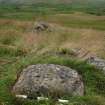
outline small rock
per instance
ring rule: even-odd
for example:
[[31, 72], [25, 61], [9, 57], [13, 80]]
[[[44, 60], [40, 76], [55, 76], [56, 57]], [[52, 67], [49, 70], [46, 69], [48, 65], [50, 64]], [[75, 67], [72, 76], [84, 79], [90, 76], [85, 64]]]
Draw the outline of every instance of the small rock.
[[48, 98], [42, 97], [37, 97], [38, 102], [39, 101], [48, 100]]
[[58, 99], [58, 102], [63, 103], [69, 103], [69, 100], [66, 100]]
[[87, 59], [87, 62], [92, 65], [96, 67], [98, 69], [103, 69], [101, 70], [105, 71], [105, 60], [97, 57], [91, 57]]
[[38, 32], [45, 31], [50, 31], [50, 25], [48, 23], [44, 22], [36, 22], [34, 26], [33, 32], [34, 31]]
[[27, 95], [16, 95], [17, 98], [20, 98], [27, 99]]

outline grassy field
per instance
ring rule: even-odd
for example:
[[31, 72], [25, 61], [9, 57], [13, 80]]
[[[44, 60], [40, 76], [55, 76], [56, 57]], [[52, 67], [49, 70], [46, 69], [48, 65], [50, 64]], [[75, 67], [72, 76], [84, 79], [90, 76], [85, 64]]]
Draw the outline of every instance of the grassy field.
[[[103, 0], [73, 0], [75, 1], [71, 0], [73, 2], [67, 3], [69, 2], [65, 3], [50, 3], [50, 0], [46, 1], [48, 2], [42, 3], [34, 3], [31, 5], [22, 5], [17, 3], [12, 5], [13, 4], [9, 5], [7, 4], [10, 2], [7, 2], [5, 6], [4, 4], [6, 3], [1, 4], [0, 5], [0, 17], [3, 18], [7, 18], [24, 19], [22, 20], [27, 19], [25, 20], [30, 19], [28, 20], [33, 19], [35, 19], [33, 18], [37, 15], [41, 16], [53, 14], [68, 14], [72, 13], [76, 11], [80, 12], [84, 12], [89, 14], [98, 15], [96, 16], [101, 16], [105, 15], [105, 1]], [[54, 0], [52, 1], [56, 2], [56, 0]], [[67, 0], [64, 2], [68, 1], [70, 0]]]
[[[17, 74], [24, 68], [30, 64], [45, 63], [49, 64], [50, 63], [64, 65], [72, 68], [77, 70], [82, 76], [85, 84], [85, 96], [81, 97], [61, 97], [64, 99], [69, 99], [70, 102], [69, 105], [105, 105], [105, 74], [104, 74], [99, 70], [98, 70], [82, 61], [78, 59], [73, 58], [66, 55], [63, 56], [55, 55], [55, 52], [62, 52], [65, 50], [68, 52], [75, 48], [82, 48], [87, 51], [91, 54], [99, 56], [103, 58], [105, 58], [105, 16], [98, 16], [82, 12], [78, 9], [78, 11], [74, 10], [75, 9], [70, 9], [70, 7], [62, 7], [65, 5], [59, 6], [53, 6], [49, 8], [49, 5], [43, 5], [39, 6], [36, 6], [36, 9], [27, 7], [28, 6], [24, 6], [20, 8], [15, 6], [14, 7], [9, 6], [5, 7], [5, 6], [0, 7], [0, 105], [58, 105], [58, 103], [51, 102], [53, 101], [51, 100], [42, 102], [38, 102], [35, 100], [17, 100], [11, 92], [12, 87], [14, 83], [17, 78]], [[48, 22], [51, 24], [52, 28], [52, 32], [45, 31], [40, 33], [32, 32], [35, 21], [43, 21]]]

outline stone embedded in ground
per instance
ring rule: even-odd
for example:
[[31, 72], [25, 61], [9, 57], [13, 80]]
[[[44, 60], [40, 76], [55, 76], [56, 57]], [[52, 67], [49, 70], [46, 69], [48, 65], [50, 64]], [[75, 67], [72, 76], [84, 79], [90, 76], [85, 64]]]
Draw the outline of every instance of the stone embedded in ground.
[[87, 59], [87, 62], [92, 65], [96, 67], [97, 69], [101, 69], [101, 70], [105, 71], [105, 60], [97, 57], [91, 57]]
[[76, 96], [76, 95], [80, 96], [84, 95], [84, 85], [80, 75], [74, 70], [68, 67], [58, 65], [50, 64], [38, 64], [36, 65], [32, 65], [23, 70], [14, 86], [13, 87], [13, 93], [16, 94], [24, 94], [28, 96], [30, 98], [35, 98], [39, 96], [43, 96], [60, 97], [65, 95]]
[[35, 23], [33, 31], [38, 31], [36, 32], [45, 31], [50, 31], [50, 25], [48, 23], [44, 22], [40, 22], [42, 21], [38, 22]]

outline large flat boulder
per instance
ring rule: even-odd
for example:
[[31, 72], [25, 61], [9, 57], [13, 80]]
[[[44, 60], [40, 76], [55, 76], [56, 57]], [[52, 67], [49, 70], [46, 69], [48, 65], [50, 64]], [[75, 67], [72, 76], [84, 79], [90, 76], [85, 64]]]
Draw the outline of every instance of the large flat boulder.
[[80, 96], [84, 95], [84, 85], [80, 75], [76, 72], [78, 71], [72, 69], [68, 67], [58, 65], [50, 64], [39, 64], [35, 65], [32, 65], [28, 67], [21, 72], [20, 76], [17, 81], [13, 87], [13, 91], [16, 95], [18, 94], [23, 95], [27, 95], [29, 97], [34, 98], [40, 96], [47, 96], [56, 97], [60, 97], [64, 95], [69, 95], [73, 96], [77, 95]]

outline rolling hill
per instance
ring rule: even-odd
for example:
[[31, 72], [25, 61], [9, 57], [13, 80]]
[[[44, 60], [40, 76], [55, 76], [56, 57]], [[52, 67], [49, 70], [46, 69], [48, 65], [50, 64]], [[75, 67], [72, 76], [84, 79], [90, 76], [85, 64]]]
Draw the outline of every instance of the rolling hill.
[[0, 0], [0, 3], [7, 4], [31, 4], [35, 3], [33, 4], [40, 3], [51, 3], [49, 4], [53, 3], [58, 4], [63, 4], [61, 3], [66, 4], [70, 3], [71, 5], [71, 3], [80, 4], [94, 4], [92, 5], [97, 4], [99, 4], [97, 5], [104, 3], [105, 3], [105, 0]]
[[[55, 7], [55, 11], [67, 11], [65, 12], [73, 10], [73, 11], [77, 10], [75, 11], [80, 11], [92, 14], [100, 15], [104, 15], [105, 13], [105, 0], [0, 0], [0, 10], [3, 6], [3, 8], [6, 8], [6, 10], [9, 8], [9, 10], [17, 9], [17, 8], [21, 9], [21, 6], [25, 5], [29, 6], [31, 6], [31, 10], [34, 10], [32, 9], [36, 10], [40, 8], [40, 7], [43, 8], [43, 7], [45, 8], [49, 8], [54, 9]], [[26, 9], [25, 7], [25, 11], [28, 10], [30, 10], [30, 7]], [[10, 7], [8, 7], [9, 5]], [[41, 11], [43, 11], [42, 9]], [[22, 8], [23, 10], [23, 7]]]

